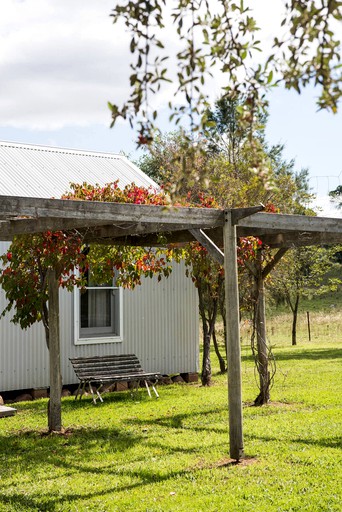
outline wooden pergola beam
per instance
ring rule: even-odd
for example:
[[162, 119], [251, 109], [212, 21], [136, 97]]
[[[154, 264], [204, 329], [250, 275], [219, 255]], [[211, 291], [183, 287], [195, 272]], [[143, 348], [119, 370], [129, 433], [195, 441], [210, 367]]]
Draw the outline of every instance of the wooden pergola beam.
[[280, 248], [274, 256], [272, 260], [265, 266], [261, 273], [262, 280], [263, 278], [264, 280], [278, 263], [288, 250], [288, 248]]
[[103, 221], [85, 220], [81, 220], [44, 217], [46, 218], [31, 219], [18, 218], [7, 221], [0, 221], [0, 240], [5, 241], [11, 241], [15, 235], [36, 234], [47, 231], [72, 230], [87, 230], [92, 227], [102, 225]]
[[206, 248], [209, 254], [219, 265], [224, 266], [224, 254], [208, 236], [202, 230], [196, 229], [191, 229], [190, 232], [194, 237], [202, 246]]
[[[107, 243], [115, 245], [120, 245], [124, 244], [136, 246], [142, 245], [151, 246], [162, 246], [166, 244], [191, 242], [198, 239], [193, 234], [193, 229], [182, 230], [162, 231], [164, 236], [161, 240], [159, 235], [155, 233], [148, 233], [148, 229], [140, 235], [129, 235], [123, 236], [122, 233], [115, 234], [105, 230], [88, 230], [85, 236], [85, 242]], [[271, 235], [263, 235], [259, 233], [254, 235], [259, 237], [265, 246], [272, 248], [290, 248], [317, 245], [330, 245], [342, 243], [342, 235], [331, 233], [305, 233], [297, 234], [293, 233], [287, 234], [282, 233]], [[216, 228], [212, 230], [202, 230], [205, 235], [219, 248], [223, 248], [223, 240], [222, 233], [222, 228]], [[239, 230], [237, 230], [237, 237], [243, 236]], [[108, 238], [104, 237], [107, 233]], [[252, 236], [249, 232], [248, 236]]]
[[[128, 243], [135, 245], [150, 245], [157, 244], [160, 237], [157, 233], [164, 233], [167, 243], [187, 242], [197, 239], [188, 231], [201, 229], [214, 243], [220, 250], [223, 246], [222, 228], [224, 221], [223, 210], [213, 209], [174, 207], [83, 201], [0, 196], [0, 240], [10, 240], [17, 234], [29, 234], [51, 230], [61, 230], [78, 229], [88, 243], [92, 242], [117, 244]], [[255, 207], [232, 209], [232, 220], [237, 226], [237, 236], [258, 236], [264, 244], [273, 247], [293, 247], [298, 246], [342, 243], [342, 219], [332, 219], [294, 215], [259, 213], [263, 205]]]
[[56, 218], [101, 221], [105, 224], [116, 223], [140, 223], [140, 222], [169, 225], [176, 224], [190, 225], [201, 228], [208, 228], [218, 226], [223, 226], [224, 214], [222, 210], [216, 209], [210, 209], [131, 204], [127, 203], [114, 203], [90, 201], [83, 201], [18, 197], [0, 196], [0, 219], [7, 220], [24, 216], [35, 219], [44, 218]]
[[270, 234], [264, 235], [259, 235], [264, 245], [274, 248], [290, 248], [319, 245], [332, 245], [342, 243], [342, 235], [334, 233], [304, 232], [299, 233], [282, 233], [271, 235]]
[[315, 217], [299, 215], [292, 215], [264, 213], [256, 213], [255, 215], [239, 220], [237, 224], [238, 233], [240, 228], [249, 228], [251, 235], [261, 231], [265, 234], [269, 233], [308, 232], [313, 232], [342, 234], [342, 219], [319, 217]]

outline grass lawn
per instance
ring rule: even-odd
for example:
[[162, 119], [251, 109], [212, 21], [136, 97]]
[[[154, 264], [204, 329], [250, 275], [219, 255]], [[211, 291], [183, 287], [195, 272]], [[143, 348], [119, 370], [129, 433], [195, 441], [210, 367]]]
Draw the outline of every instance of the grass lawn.
[[72, 398], [63, 398], [63, 423], [66, 428], [64, 435], [46, 435], [46, 400], [16, 404], [17, 416], [0, 419], [0, 511], [143, 511], [148, 512], [187, 511], [191, 512], [252, 511], [340, 511], [342, 500], [342, 378], [342, 336], [327, 336], [292, 347], [283, 341], [280, 329], [274, 348], [278, 363], [275, 385], [271, 392], [272, 404], [259, 408], [249, 406], [257, 394], [253, 365], [248, 347], [243, 346], [244, 423], [246, 460], [238, 464], [231, 464], [228, 453], [227, 387], [225, 376], [214, 374], [214, 385], [208, 389], [196, 384], [160, 386], [160, 400], [150, 399], [143, 390], [133, 399], [126, 393], [107, 394], [103, 404], [92, 405], [90, 398], [75, 402]]

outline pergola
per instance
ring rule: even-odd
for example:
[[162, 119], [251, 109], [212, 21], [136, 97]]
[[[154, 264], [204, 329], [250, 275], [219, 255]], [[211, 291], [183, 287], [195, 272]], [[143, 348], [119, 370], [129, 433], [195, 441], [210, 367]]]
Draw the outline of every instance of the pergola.
[[[225, 269], [226, 310], [228, 330], [227, 335], [229, 427], [230, 455], [233, 459], [238, 460], [244, 457], [239, 312], [239, 302], [236, 249], [238, 237], [258, 236], [266, 246], [278, 249], [273, 260], [278, 261], [288, 248], [299, 246], [342, 243], [342, 219], [261, 213], [263, 206], [227, 210], [196, 208], [172, 207], [49, 199], [5, 196], [0, 196], [0, 240], [11, 240], [17, 234], [30, 234], [47, 231], [77, 229], [84, 237], [86, 243], [122, 244], [148, 246], [157, 245], [163, 233], [163, 243], [183, 243], [196, 240], [206, 247], [209, 252]], [[58, 373], [60, 353], [59, 344], [58, 282], [53, 268], [51, 269], [49, 282], [50, 362], [50, 408], [55, 409], [57, 416], [60, 409], [60, 394], [61, 381]]]

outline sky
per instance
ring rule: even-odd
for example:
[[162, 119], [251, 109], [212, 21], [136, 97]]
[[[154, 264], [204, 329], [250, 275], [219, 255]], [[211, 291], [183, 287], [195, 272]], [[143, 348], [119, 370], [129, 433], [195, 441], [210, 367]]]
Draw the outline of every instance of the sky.
[[[135, 160], [139, 155], [136, 149], [136, 133], [122, 122], [110, 130], [111, 116], [106, 102], [121, 104], [127, 99], [129, 67], [129, 37], [122, 27], [114, 26], [109, 15], [115, 4], [114, 0], [16, 0], [0, 0], [0, 140], [118, 153], [123, 151]], [[327, 197], [327, 192], [342, 184], [342, 105], [338, 114], [334, 115], [324, 111], [318, 111], [315, 102], [316, 91], [312, 89], [305, 90], [301, 95], [278, 88], [270, 94], [270, 115], [266, 133], [269, 144], [285, 144], [284, 156], [288, 159], [295, 159], [296, 169], [308, 168], [311, 191], [317, 195], [317, 204], [323, 208], [324, 215], [342, 217], [342, 212], [332, 207]], [[255, 0], [254, 6], [264, 34], [271, 40], [271, 32], [276, 20], [281, 19], [282, 0]], [[168, 99], [166, 93], [154, 101], [163, 121], [162, 129], [169, 130], [165, 108]]]

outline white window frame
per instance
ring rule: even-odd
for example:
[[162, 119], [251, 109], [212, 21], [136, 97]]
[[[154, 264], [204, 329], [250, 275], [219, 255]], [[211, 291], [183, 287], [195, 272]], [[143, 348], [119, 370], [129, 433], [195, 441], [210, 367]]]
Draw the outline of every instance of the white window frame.
[[[74, 345], [80, 345], [103, 344], [122, 342], [123, 340], [123, 291], [121, 287], [111, 286], [113, 287], [106, 287], [100, 286], [99, 289], [119, 290], [119, 335], [107, 334], [100, 334], [97, 336], [85, 337], [81, 337], [80, 308], [80, 294], [81, 292], [79, 288], [75, 287], [74, 292]], [[95, 289], [98, 287], [89, 287], [89, 289]]]

